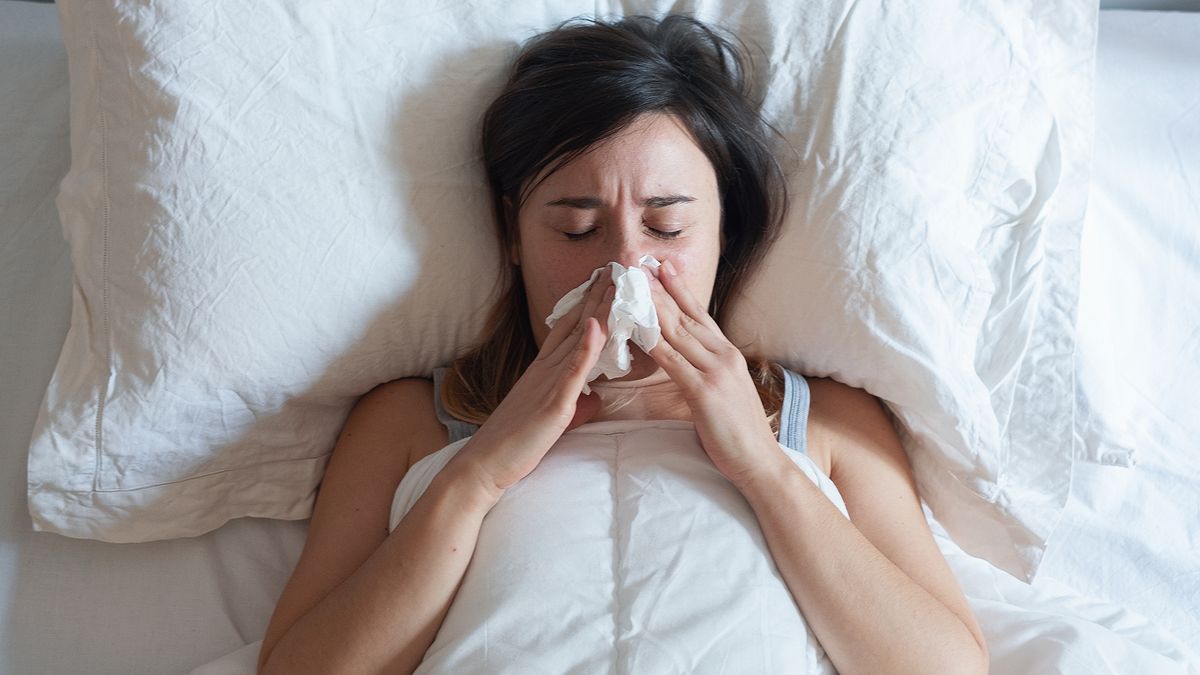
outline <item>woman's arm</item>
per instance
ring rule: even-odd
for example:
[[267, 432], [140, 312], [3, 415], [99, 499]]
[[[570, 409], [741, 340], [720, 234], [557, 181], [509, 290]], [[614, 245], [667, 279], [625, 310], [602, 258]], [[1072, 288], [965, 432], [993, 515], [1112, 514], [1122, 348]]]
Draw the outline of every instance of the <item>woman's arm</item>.
[[[597, 317], [608, 316], [613, 291], [611, 281], [593, 284], [585, 299], [552, 328], [537, 356], [494, 411], [437, 476], [389, 536], [385, 531], [393, 491], [409, 465], [395, 472], [394, 439], [401, 438], [410, 458], [421, 443], [420, 419], [437, 426], [430, 385], [403, 381], [370, 393], [354, 408], [330, 461], [302, 556], [273, 617], [258, 660], [260, 673], [412, 672], [437, 634], [477, 543], [483, 517], [500, 499], [507, 488], [524, 478], [565, 431], [586, 421], [599, 407], [599, 397], [579, 395], [588, 373], [597, 360], [607, 332]], [[401, 413], [407, 416], [405, 424], [391, 424], [392, 434], [380, 433], [377, 421]], [[388, 396], [398, 386], [406, 393]], [[428, 414], [414, 415], [422, 407]]]
[[479, 480], [451, 463], [440, 473], [389, 536], [386, 529], [393, 492], [414, 456], [445, 443], [445, 432], [432, 411], [432, 386], [426, 381], [402, 380], [382, 385], [363, 397], [352, 411], [340, 435], [323, 480], [303, 553], [272, 618], [260, 655], [259, 673], [412, 672], [434, 637], [471, 557], [483, 516], [489, 509], [494, 493], [482, 490]]
[[840, 673], [972, 673], [988, 671], [987, 649], [982, 634], [924, 519], [907, 459], [887, 416], [878, 401], [865, 392], [828, 380], [813, 382], [809, 427], [811, 443], [829, 449], [831, 477], [845, 500], [852, 524], [778, 447], [740, 349], [733, 345], [674, 269], [668, 257], [650, 283], [663, 337], [649, 354], [683, 390], [702, 445], [717, 469], [739, 488], [755, 512], [772, 555], [797, 604]]
[[288, 629], [270, 653], [261, 673], [410, 673], [417, 667], [440, 627], [475, 548], [482, 519], [490, 508], [478, 482], [441, 472], [380, 548], [353, 574]]
[[849, 521], [780, 449], [771, 432], [744, 357], [677, 274], [669, 257], [650, 282], [663, 337], [649, 354], [683, 390], [702, 445], [717, 469], [739, 488], [755, 512], [772, 555], [794, 599], [840, 673], [986, 673], [989, 661], [985, 641], [924, 519], [907, 459], [887, 416], [878, 401], [865, 392], [830, 381], [814, 381], [809, 426], [814, 445], [824, 444], [831, 458], [831, 477], [846, 501]]
[[828, 446], [832, 457], [831, 478], [844, 498], [851, 523], [783, 453], [774, 453], [779, 460], [738, 485], [757, 516], [774, 559], [795, 600], [838, 671], [844, 675], [859, 673], [987, 673], [987, 648], [980, 629], [924, 519], [907, 458], [887, 417], [877, 400], [865, 392], [830, 380], [814, 380], [809, 439]]

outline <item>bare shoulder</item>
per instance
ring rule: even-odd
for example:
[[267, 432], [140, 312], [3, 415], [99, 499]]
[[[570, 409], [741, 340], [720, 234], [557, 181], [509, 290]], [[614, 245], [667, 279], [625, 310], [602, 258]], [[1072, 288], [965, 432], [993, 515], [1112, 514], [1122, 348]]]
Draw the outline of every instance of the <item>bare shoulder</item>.
[[960, 618], [986, 652], [983, 634], [946, 560], [940, 552], [924, 515], [911, 466], [892, 421], [881, 401], [866, 391], [828, 379], [814, 379], [810, 381], [811, 403], [808, 441], [829, 463], [829, 476], [843, 498], [850, 519], [874, 547]]
[[[347, 518], [366, 519], [380, 538], [385, 536], [392, 495], [396, 487], [417, 458], [444, 445], [445, 431], [436, 418], [432, 397], [432, 382], [422, 378], [402, 378], [378, 385], [364, 395], [355, 403], [338, 436], [319, 491], [309, 537], [323, 534], [325, 521]], [[358, 531], [362, 524], [340, 523], [341, 532]]]
[[395, 489], [417, 458], [444, 446], [447, 432], [437, 419], [432, 399], [433, 391], [432, 381], [421, 378], [402, 378], [378, 385], [360, 397], [351, 410], [337, 438], [319, 490], [309, 531], [309, 545], [329, 544], [329, 550], [339, 549], [351, 557], [364, 559], [386, 536], [390, 508]]
[[261, 660], [288, 628], [363, 564], [388, 537], [389, 516], [396, 488], [415, 460], [445, 445], [447, 433], [435, 415], [432, 381], [416, 378], [405, 378], [381, 384], [365, 394], [354, 404], [341, 429], [320, 484], [304, 547], [278, 602], [264, 638]]
[[407, 451], [405, 471], [423, 457], [444, 447], [449, 439], [447, 429], [437, 418], [432, 380], [423, 378], [401, 378], [379, 385], [363, 396], [356, 407], [361, 407], [371, 426], [376, 426], [380, 432]]
[[810, 392], [810, 404], [807, 439], [810, 456], [828, 477], [837, 471], [838, 461], [846, 459], [846, 453], [895, 436], [895, 431], [880, 401], [865, 390], [853, 387], [829, 378], [806, 378]]

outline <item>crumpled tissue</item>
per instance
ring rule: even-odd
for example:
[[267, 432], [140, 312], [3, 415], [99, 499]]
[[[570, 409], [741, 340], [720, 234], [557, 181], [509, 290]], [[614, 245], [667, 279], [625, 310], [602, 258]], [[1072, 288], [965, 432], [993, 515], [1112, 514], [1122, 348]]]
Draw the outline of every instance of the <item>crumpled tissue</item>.
[[606, 269], [611, 270], [615, 291], [607, 323], [609, 336], [594, 367], [589, 372], [582, 390], [583, 394], [590, 394], [589, 383], [602, 375], [613, 379], [629, 374], [631, 357], [628, 341], [631, 340], [647, 353], [658, 343], [661, 332], [646, 273], [640, 266], [658, 269], [660, 262], [651, 255], [643, 255], [636, 266], [626, 267], [615, 261], [596, 269], [588, 280], [562, 297], [545, 320], [546, 325], [551, 327], [581, 301], [587, 291]]

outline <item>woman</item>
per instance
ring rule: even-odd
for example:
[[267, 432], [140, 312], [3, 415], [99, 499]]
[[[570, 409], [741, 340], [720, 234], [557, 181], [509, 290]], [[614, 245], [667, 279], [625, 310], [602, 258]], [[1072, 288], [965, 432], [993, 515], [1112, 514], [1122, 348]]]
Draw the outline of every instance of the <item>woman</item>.
[[[808, 455], [839, 489], [852, 520], [847, 520], [779, 448], [782, 369], [748, 359], [726, 339], [720, 326], [731, 298], [777, 234], [784, 206], [781, 177], [768, 149], [748, 87], [743, 56], [732, 44], [695, 20], [672, 15], [660, 22], [640, 16], [615, 23], [570, 22], [527, 43], [506, 86], [484, 117], [483, 146], [500, 240], [512, 266], [481, 346], [438, 373], [438, 392], [427, 379], [403, 379], [377, 386], [355, 405], [335, 446], [314, 511], [304, 551], [273, 615], [260, 655], [259, 672], [412, 672], [437, 634], [475, 549], [484, 515], [533, 470], [562, 435], [584, 423], [619, 419], [691, 421], [710, 461], [749, 502], [786, 587], [839, 673], [985, 673], [988, 661], [983, 636], [923, 517], [905, 454], [883, 409], [871, 395], [830, 380], [811, 380], [806, 432]], [[589, 395], [579, 393], [605, 342], [613, 283], [603, 274], [575, 309], [549, 329], [544, 322], [557, 300], [611, 260], [633, 267], [644, 253], [664, 262], [648, 276], [663, 336], [648, 355], [635, 347], [631, 373], [616, 380], [595, 380]], [[388, 517], [396, 487], [413, 464], [448, 444], [452, 436], [473, 433], [389, 535]]]

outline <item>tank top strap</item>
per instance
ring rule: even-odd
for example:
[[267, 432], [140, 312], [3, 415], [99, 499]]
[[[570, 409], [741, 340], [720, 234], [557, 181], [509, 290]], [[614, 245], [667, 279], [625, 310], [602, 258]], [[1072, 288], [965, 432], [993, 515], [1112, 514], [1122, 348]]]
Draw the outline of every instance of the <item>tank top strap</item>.
[[810, 392], [805, 377], [779, 365], [784, 377], [784, 396], [780, 411], [778, 440], [782, 445], [801, 453], [807, 454], [807, 426], [810, 403]]
[[[798, 452], [807, 454], [807, 426], [810, 403], [810, 392], [807, 382], [803, 376], [779, 365], [784, 378], [784, 395], [780, 412], [778, 440], [781, 444]], [[437, 418], [448, 429], [448, 444], [474, 434], [479, 426], [458, 419], [449, 414], [442, 404], [440, 391], [448, 367], [438, 367], [433, 370], [434, 401]]]
[[440, 391], [448, 367], [443, 366], [434, 368], [433, 374], [434, 400], [436, 415], [439, 421], [448, 428], [448, 444], [453, 443], [463, 438], [473, 435], [479, 426], [458, 419], [449, 414], [442, 404]]

